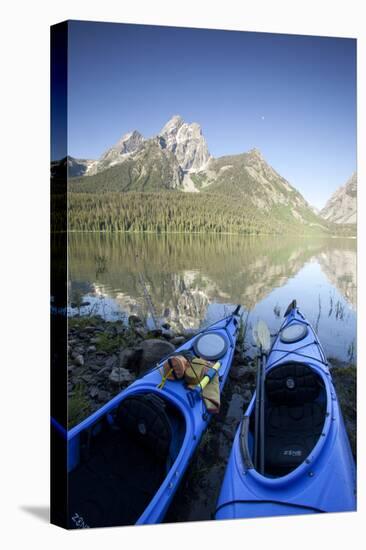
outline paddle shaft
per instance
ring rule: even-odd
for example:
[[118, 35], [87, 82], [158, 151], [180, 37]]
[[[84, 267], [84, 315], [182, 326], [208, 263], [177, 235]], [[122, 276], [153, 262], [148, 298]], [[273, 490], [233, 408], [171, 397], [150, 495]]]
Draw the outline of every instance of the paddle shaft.
[[259, 439], [260, 417], [260, 404], [261, 382], [261, 361], [259, 356], [257, 356], [257, 371], [256, 390], [255, 413], [255, 422], [254, 445], [254, 465], [257, 470], [259, 466]]
[[265, 412], [264, 408], [265, 390], [265, 378], [266, 356], [270, 348], [270, 335], [269, 330], [265, 322], [260, 319], [253, 329], [253, 335], [255, 343], [259, 348], [260, 353], [257, 357], [258, 364], [257, 369], [256, 402], [255, 400], [255, 419], [254, 464], [256, 469], [262, 474], [264, 474], [264, 458], [265, 454], [264, 450], [265, 444]]
[[259, 470], [261, 474], [264, 474], [264, 467], [265, 445], [265, 411], [264, 407], [265, 403], [264, 396], [265, 398], [265, 377], [266, 359], [266, 355], [262, 352], [260, 363], [261, 363], [260, 392], [260, 425], [259, 430], [260, 434], [259, 453]]

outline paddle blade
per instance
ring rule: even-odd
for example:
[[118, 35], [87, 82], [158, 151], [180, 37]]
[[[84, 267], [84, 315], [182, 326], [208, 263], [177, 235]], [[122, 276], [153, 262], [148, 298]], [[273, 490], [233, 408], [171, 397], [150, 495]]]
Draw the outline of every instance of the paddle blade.
[[253, 329], [253, 338], [256, 345], [261, 348], [263, 352], [267, 353], [269, 351], [271, 343], [270, 338], [270, 333], [268, 328], [266, 324], [263, 320], [259, 320]]

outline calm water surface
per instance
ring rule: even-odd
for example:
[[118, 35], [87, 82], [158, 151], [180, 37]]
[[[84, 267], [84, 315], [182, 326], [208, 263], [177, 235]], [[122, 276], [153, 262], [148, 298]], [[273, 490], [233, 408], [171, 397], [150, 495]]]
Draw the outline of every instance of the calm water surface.
[[152, 322], [150, 310], [146, 298], [146, 288], [154, 307], [156, 317], [168, 321], [175, 330], [195, 329], [215, 321], [229, 313], [235, 304], [242, 304], [245, 318], [249, 313], [249, 329], [260, 317], [265, 320], [273, 333], [278, 329], [289, 302], [295, 297], [301, 309], [317, 330], [328, 357], [355, 361], [356, 345], [356, 241], [349, 239], [298, 239], [204, 235], [179, 235], [71, 233], [69, 237], [69, 315], [79, 312], [78, 306], [84, 300], [90, 304], [79, 309], [82, 314], [98, 313], [108, 319], [126, 318], [129, 314], [137, 314]]

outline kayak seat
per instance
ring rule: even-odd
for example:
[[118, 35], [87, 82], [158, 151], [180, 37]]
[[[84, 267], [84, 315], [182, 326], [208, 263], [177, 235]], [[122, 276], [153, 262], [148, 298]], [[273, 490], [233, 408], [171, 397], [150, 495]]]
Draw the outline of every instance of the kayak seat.
[[287, 363], [270, 371], [266, 377], [266, 394], [269, 401], [273, 403], [291, 405], [299, 405], [309, 402], [313, 402], [319, 395], [323, 383], [314, 370], [305, 364], [295, 363]]
[[166, 461], [169, 455], [169, 451], [172, 440], [172, 426], [166, 411], [165, 403], [162, 399], [152, 393], [138, 396], [134, 396], [124, 399], [118, 409], [116, 420], [121, 429], [128, 432], [131, 437], [155, 457], [158, 461]]
[[280, 366], [269, 372], [266, 379], [266, 418], [265, 441], [265, 472], [270, 475], [279, 476], [285, 475], [299, 466], [311, 452], [321, 434], [325, 417], [324, 398], [324, 391], [322, 381], [314, 371], [306, 365], [292, 363]]

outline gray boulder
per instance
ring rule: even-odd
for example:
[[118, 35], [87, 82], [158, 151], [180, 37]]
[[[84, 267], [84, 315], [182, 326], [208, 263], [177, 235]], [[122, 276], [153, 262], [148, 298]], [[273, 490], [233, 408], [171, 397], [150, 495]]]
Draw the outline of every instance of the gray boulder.
[[141, 343], [138, 349], [142, 350], [142, 355], [140, 363], [140, 369], [142, 372], [154, 366], [164, 357], [174, 352], [175, 348], [173, 344], [165, 340], [155, 339], [148, 339]]
[[93, 398], [97, 397], [98, 393], [99, 390], [97, 386], [92, 386], [89, 390], [89, 394], [91, 398]]
[[114, 384], [128, 384], [134, 381], [135, 377], [132, 373], [126, 369], [118, 366], [113, 368], [109, 376], [109, 380]]
[[139, 348], [133, 348], [131, 349], [124, 349], [120, 351], [119, 358], [119, 366], [128, 370], [139, 373], [141, 360], [143, 352], [143, 350]]
[[133, 327], [140, 326], [144, 326], [144, 324], [142, 320], [139, 316], [135, 315], [130, 315], [128, 319], [128, 322], [130, 326], [135, 326]]
[[171, 341], [172, 344], [176, 346], [179, 346], [186, 342], [186, 338], [183, 336], [175, 336]]
[[107, 369], [111, 369], [116, 366], [117, 366], [117, 363], [118, 359], [116, 355], [111, 355], [105, 362], [105, 366]]
[[81, 366], [85, 365], [84, 364], [84, 358], [82, 354], [81, 354], [74, 356], [74, 361], [76, 365]]
[[242, 365], [237, 365], [239, 366], [233, 366], [230, 371], [229, 375], [231, 379], [236, 380], [240, 380], [245, 378], [249, 383], [250, 380], [250, 382], [254, 381], [255, 377], [255, 371], [256, 370], [251, 367], [246, 366]]

